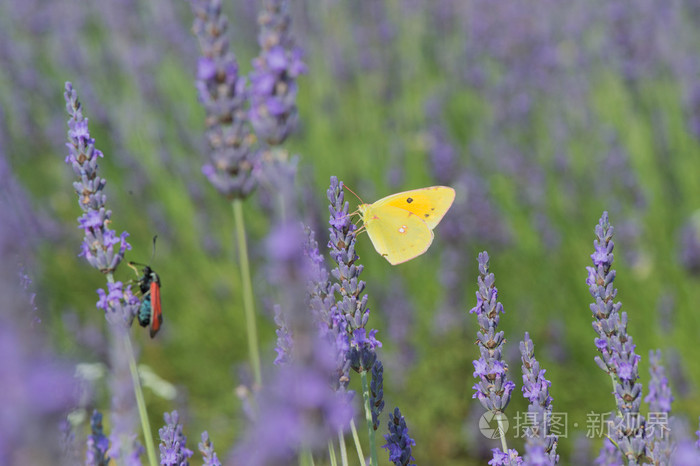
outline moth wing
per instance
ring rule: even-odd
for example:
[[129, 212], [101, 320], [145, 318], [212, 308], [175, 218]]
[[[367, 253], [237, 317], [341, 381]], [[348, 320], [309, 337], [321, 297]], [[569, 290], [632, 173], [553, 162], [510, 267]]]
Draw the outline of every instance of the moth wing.
[[375, 202], [372, 206], [379, 208], [383, 206], [390, 206], [411, 212], [416, 215], [432, 230], [437, 226], [451, 206], [455, 198], [455, 192], [453, 188], [445, 186], [432, 186], [403, 192], [390, 195]]
[[373, 204], [367, 210], [364, 221], [367, 232], [377, 252], [388, 260], [392, 265], [400, 264], [416, 257], [426, 252], [433, 240], [434, 235], [431, 229], [419, 216], [410, 211], [389, 205], [383, 205], [377, 206]]
[[155, 337], [159, 330], [162, 324], [163, 320], [161, 306], [160, 288], [159, 284], [154, 281], [152, 281], [150, 285], [151, 309], [152, 309], [150, 333], [151, 338]]

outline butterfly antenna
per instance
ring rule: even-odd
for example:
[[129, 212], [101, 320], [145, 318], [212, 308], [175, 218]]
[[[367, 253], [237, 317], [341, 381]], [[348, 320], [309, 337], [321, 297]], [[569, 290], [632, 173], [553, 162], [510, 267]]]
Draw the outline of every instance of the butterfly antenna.
[[364, 201], [350, 188], [347, 185], [343, 184], [343, 188], [346, 189], [352, 193], [356, 197], [357, 197], [360, 202], [360, 203], [364, 204]]
[[154, 234], [153, 241], [152, 256], [149, 262], [152, 263], [154, 259], [156, 250], [156, 246], [157, 234], [155, 236]]

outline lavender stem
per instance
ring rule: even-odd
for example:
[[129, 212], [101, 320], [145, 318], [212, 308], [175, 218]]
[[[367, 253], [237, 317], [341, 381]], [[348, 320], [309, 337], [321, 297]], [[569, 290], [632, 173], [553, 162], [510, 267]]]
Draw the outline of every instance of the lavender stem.
[[129, 363], [129, 367], [133, 384], [133, 387], [143, 431], [145, 445], [149, 463], [152, 466], [158, 466], [158, 461], [156, 457], [154, 444], [149, 420], [147, 412], [145, 400], [140, 382], [140, 379], [129, 334], [125, 332], [122, 336], [123, 340], [122, 344], [126, 351]]
[[[339, 448], [340, 450], [341, 462], [343, 466], [348, 466], [348, 462], [347, 451], [345, 443], [345, 438], [342, 431], [338, 431]], [[350, 425], [354, 428], [354, 424], [352, 420]]]
[[370, 452], [370, 466], [378, 466], [378, 457], [376, 447], [375, 431], [372, 416], [372, 412], [370, 404], [370, 396], [368, 379], [367, 375], [369, 371], [365, 370], [360, 372], [363, 392], [364, 408], [368, 431], [368, 436]]
[[351, 430], [356, 448], [359, 460], [361, 466], [366, 466], [365, 457], [362, 449], [361, 444], [354, 421], [354, 419], [351, 419], [350, 424]]
[[331, 466], [337, 466], [337, 462], [335, 450], [332, 440], [328, 440], [328, 450]]
[[246, 322], [250, 361], [254, 376], [254, 381], [256, 388], [262, 387], [261, 366], [258, 341], [256, 319], [254, 305], [246, 238], [245, 232], [242, 202], [240, 198], [234, 198], [232, 202], [238, 244], [240, 269], [243, 288], [243, 299]]

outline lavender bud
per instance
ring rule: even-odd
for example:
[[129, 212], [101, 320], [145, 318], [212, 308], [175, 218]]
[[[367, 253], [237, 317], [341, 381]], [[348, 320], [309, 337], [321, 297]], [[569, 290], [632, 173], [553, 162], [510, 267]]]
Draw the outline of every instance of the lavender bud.
[[186, 461], [193, 456], [193, 451], [186, 448], [186, 437], [183, 432], [182, 426], [179, 422], [179, 416], [176, 410], [171, 413], [165, 413], [164, 418], [166, 425], [158, 430], [161, 441], [159, 448], [160, 450], [160, 464], [164, 466], [188, 466], [190, 462]]
[[379, 426], [379, 417], [385, 405], [383, 398], [383, 366], [381, 362], [377, 360], [372, 367], [372, 379], [370, 385], [370, 404], [374, 430], [377, 430]]
[[478, 284], [479, 288], [476, 294], [477, 304], [469, 313], [476, 313], [480, 329], [477, 333], [477, 342], [480, 352], [480, 359], [472, 361], [475, 369], [473, 375], [479, 380], [473, 387], [475, 392], [472, 398], [477, 398], [485, 409], [490, 410], [503, 411], [509, 403], [515, 384], [507, 379], [508, 365], [501, 359], [504, 340], [504, 331], [496, 332], [499, 321], [499, 314], [504, 312], [501, 303], [497, 301], [498, 290], [494, 287], [495, 275], [489, 272], [489, 257], [487, 251], [478, 254], [479, 270]]
[[203, 466], [222, 466], [214, 450], [213, 444], [209, 438], [206, 431], [201, 434], [201, 441], [198, 445], [199, 451], [201, 452], [203, 459]]
[[102, 419], [102, 414], [95, 409], [90, 420], [91, 430], [91, 435], [88, 436], [87, 443], [85, 466], [107, 466], [110, 461], [110, 457], [106, 454], [109, 447], [109, 439], [103, 434]]
[[408, 466], [411, 462], [416, 460], [412, 456], [412, 447], [417, 444], [408, 434], [408, 429], [405, 420], [397, 406], [393, 413], [389, 414], [390, 420], [388, 424], [389, 433], [384, 435], [384, 437], [387, 443], [381, 447], [387, 449], [389, 454], [389, 459], [396, 466]]

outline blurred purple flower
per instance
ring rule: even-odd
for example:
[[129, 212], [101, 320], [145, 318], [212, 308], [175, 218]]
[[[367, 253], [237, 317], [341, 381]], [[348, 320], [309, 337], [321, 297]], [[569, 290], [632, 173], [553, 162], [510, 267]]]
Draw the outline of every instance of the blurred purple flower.
[[270, 145], [280, 145], [295, 128], [297, 116], [296, 100], [298, 76], [306, 72], [306, 66], [302, 60], [302, 50], [294, 45], [290, 30], [291, 19], [288, 11], [289, 5], [288, 0], [263, 0], [264, 8], [258, 18], [260, 29], [258, 41], [261, 49], [260, 55], [253, 60], [253, 70], [250, 74], [251, 87], [250, 98], [251, 103], [250, 120], [259, 139]]
[[392, 276], [388, 287], [387, 285], [380, 307], [384, 312], [387, 337], [392, 343], [395, 350], [392, 354], [383, 354], [383, 360], [389, 369], [388, 373], [390, 378], [396, 383], [403, 384], [406, 376], [415, 360], [416, 355], [415, 342], [413, 337], [415, 328], [415, 317], [416, 309], [400, 276]]
[[193, 456], [193, 451], [186, 448], [186, 437], [183, 432], [182, 426], [179, 422], [179, 416], [177, 410], [170, 413], [164, 413], [165, 426], [159, 429], [159, 434], [161, 442], [159, 447], [160, 451], [160, 464], [163, 466], [189, 466], [188, 459]]
[[692, 275], [700, 275], [700, 211], [696, 211], [683, 226], [680, 233], [680, 240], [679, 255], [681, 263], [686, 270]]
[[408, 429], [405, 420], [397, 406], [392, 413], [389, 414], [390, 419], [388, 425], [389, 433], [384, 435], [386, 442], [382, 447], [389, 451], [389, 460], [397, 466], [410, 466], [415, 460], [412, 456], [412, 448], [417, 443], [408, 434]]
[[310, 307], [319, 328], [319, 334], [321, 338], [328, 342], [335, 365], [331, 385], [334, 390], [345, 390], [349, 381], [349, 375], [350, 365], [346, 355], [350, 347], [344, 316], [339, 313], [334, 294], [335, 286], [331, 284], [326, 266], [323, 257], [320, 253], [313, 231], [307, 228], [308, 238], [304, 246], [305, 254], [311, 262], [309, 285]]
[[534, 465], [558, 463], [559, 457], [557, 453], [558, 436], [551, 433], [552, 398], [549, 394], [550, 381], [545, 378], [546, 369], [540, 369], [539, 363], [534, 356], [534, 344], [526, 331], [524, 340], [520, 342], [520, 351], [521, 355], [523, 384], [522, 391], [525, 398], [529, 400], [528, 412], [532, 421], [537, 424], [528, 426], [528, 431], [524, 434], [526, 439], [524, 459], [526, 464]]
[[700, 449], [691, 440], [683, 440], [678, 443], [671, 456], [670, 463], [667, 464], [681, 466], [700, 466]]
[[614, 303], [618, 291], [614, 287], [615, 272], [612, 268], [614, 244], [612, 240], [613, 228], [609, 222], [607, 212], [604, 212], [595, 229], [596, 237], [594, 243], [595, 251], [591, 256], [594, 267], [587, 267], [588, 275], [586, 282], [595, 301], [590, 307], [594, 317], [593, 327], [597, 334], [596, 345], [601, 355], [594, 358], [598, 366], [613, 378], [614, 392], [618, 413], [615, 419], [609, 422], [609, 433], [627, 458], [639, 461], [646, 455], [646, 442], [644, 438], [645, 418], [639, 412], [642, 399], [642, 385], [637, 381], [640, 356], [636, 355], [632, 338], [627, 332], [627, 312], [620, 313], [621, 303]]
[[509, 449], [508, 452], [504, 452], [498, 448], [492, 449], [493, 457], [488, 463], [489, 465], [494, 466], [514, 466], [523, 464], [523, 460], [515, 449]]
[[35, 228], [40, 222], [28, 201], [29, 195], [16, 180], [4, 155], [0, 153], [0, 243], [0, 294], [2, 301], [0, 320], [0, 408], [0, 464], [53, 464], [67, 461], [61, 454], [65, 447], [70, 448], [72, 432], [66, 429], [64, 420], [67, 413], [78, 405], [79, 385], [74, 376], [75, 370], [74, 364], [58, 355], [43, 331], [33, 292], [29, 287], [31, 283], [31, 270], [27, 267], [33, 264], [42, 229]]
[[103, 434], [102, 418], [102, 414], [96, 410], [94, 410], [90, 420], [91, 430], [91, 435], [88, 436], [87, 443], [85, 465], [88, 466], [108, 466], [110, 459], [107, 453], [109, 446], [109, 439]]
[[479, 270], [477, 300], [477, 305], [468, 312], [476, 314], [479, 326], [477, 337], [480, 353], [479, 359], [473, 361], [475, 370], [473, 375], [479, 380], [473, 387], [474, 391], [473, 398], [477, 398], [485, 409], [501, 412], [505, 409], [510, 401], [515, 384], [507, 378], [508, 365], [501, 359], [504, 340], [504, 331], [497, 332], [500, 317], [498, 313], [504, 313], [502, 305], [497, 299], [498, 291], [494, 286], [495, 280], [494, 274], [489, 272], [489, 257], [486, 251], [478, 254]]
[[661, 364], [661, 350], [655, 351], [651, 350], [649, 354], [650, 373], [651, 377], [648, 387], [649, 393], [643, 400], [649, 404], [649, 422], [646, 429], [648, 457], [656, 464], [669, 464], [671, 453], [674, 447], [670, 432], [672, 419], [670, 415], [673, 398], [664, 368]]
[[302, 365], [296, 361], [284, 366], [278, 366], [276, 371], [257, 397], [257, 404], [259, 411], [256, 422], [248, 428], [232, 454], [236, 463], [251, 466], [278, 464], [291, 464], [301, 450], [314, 451], [327, 447], [327, 442], [348, 426], [353, 413], [349, 398], [347, 394], [331, 390], [328, 383], [328, 376], [334, 368], [334, 363], [328, 353], [328, 347], [317, 339], [319, 345], [313, 349], [315, 365]]
[[601, 448], [598, 456], [595, 460], [594, 464], [604, 466], [623, 466], [626, 464], [623, 460], [622, 453], [607, 437], [603, 439], [603, 445]]
[[209, 438], [208, 434], [206, 431], [201, 434], [201, 441], [198, 445], [199, 451], [201, 452], [203, 459], [203, 466], [223, 466], [219, 460], [217, 455], [214, 451], [213, 444]]
[[193, 31], [199, 40], [202, 56], [197, 64], [196, 83], [199, 99], [206, 112], [206, 137], [209, 148], [209, 162], [203, 166], [202, 171], [215, 188], [228, 199], [245, 198], [254, 189], [255, 181], [251, 174], [257, 159], [257, 153], [251, 149], [253, 138], [249, 130], [244, 106], [246, 102], [245, 79], [239, 75], [238, 64], [234, 54], [230, 50], [227, 36], [228, 19], [221, 11], [221, 0], [192, 0], [191, 5], [194, 16]]
[[649, 412], [671, 413], [671, 405], [674, 399], [671, 392], [667, 377], [665, 375], [665, 370], [661, 362], [661, 351], [657, 349], [655, 353], [652, 349], [649, 353], [649, 360], [651, 380], [648, 387], [649, 391], [648, 395], [643, 400], [649, 404]]

